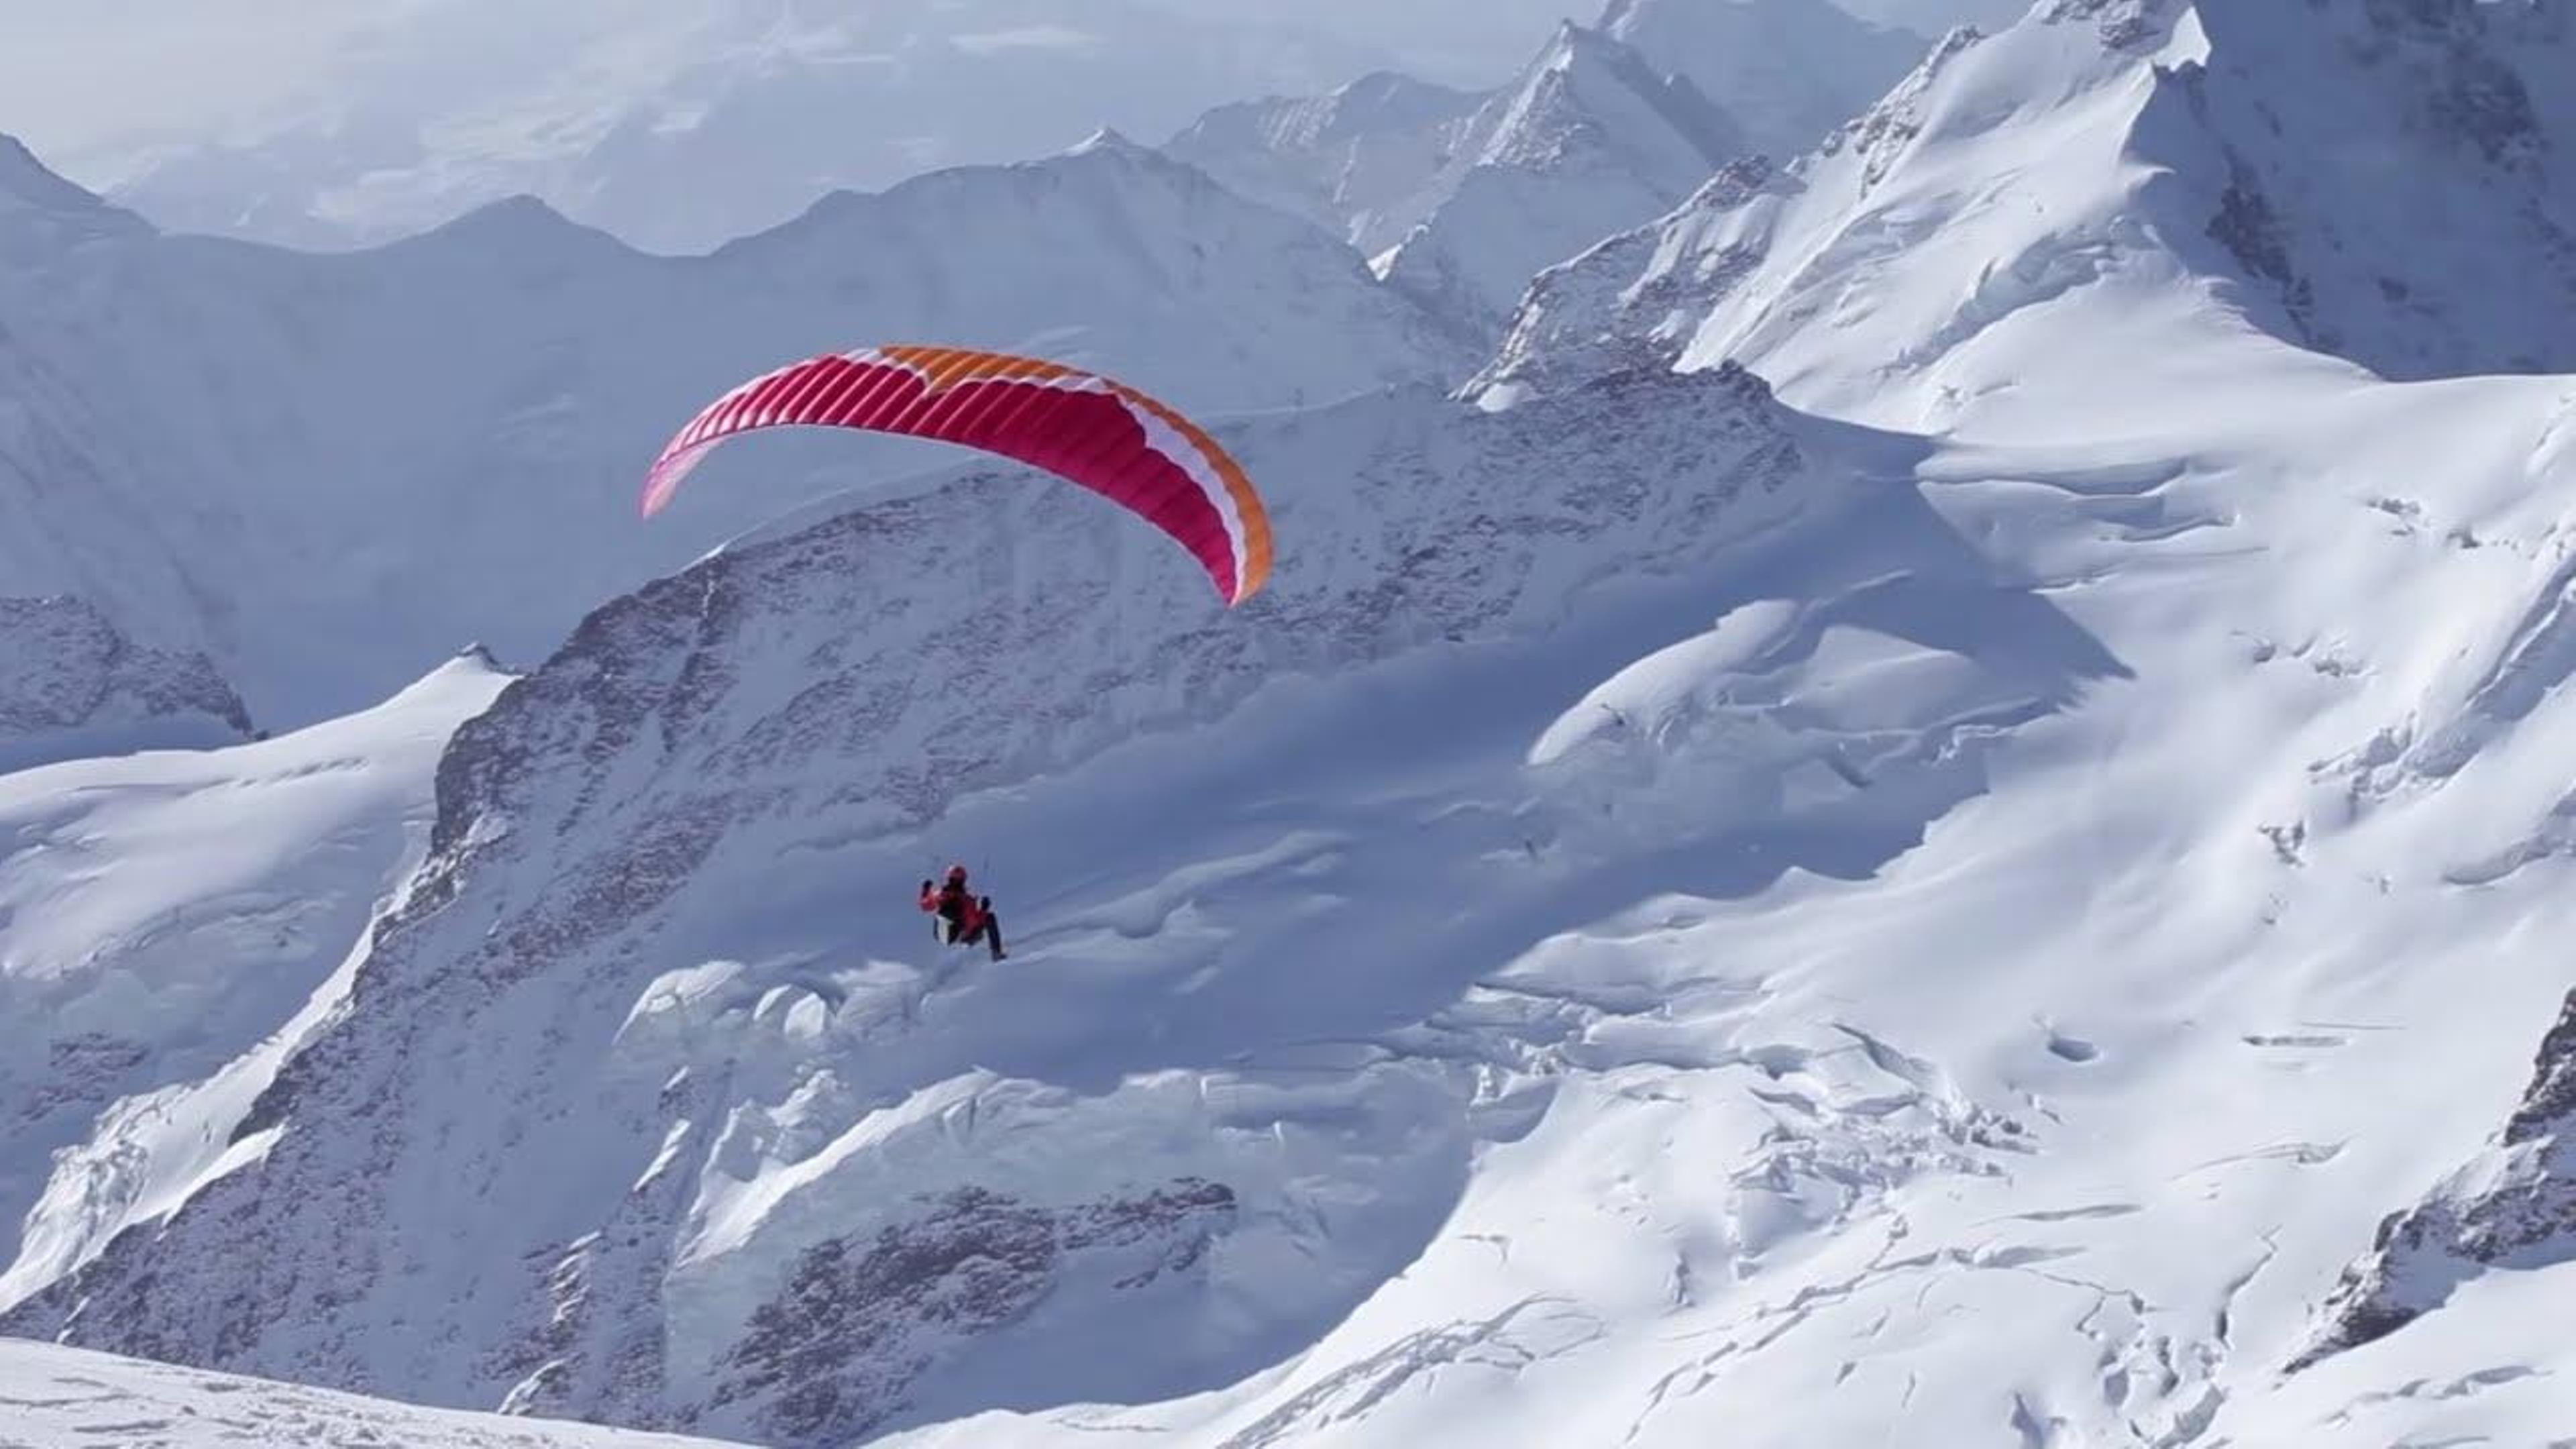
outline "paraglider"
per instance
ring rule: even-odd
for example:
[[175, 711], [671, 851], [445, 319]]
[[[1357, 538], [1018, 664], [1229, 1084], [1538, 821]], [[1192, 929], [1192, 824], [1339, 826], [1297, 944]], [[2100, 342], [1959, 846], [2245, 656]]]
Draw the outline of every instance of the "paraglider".
[[1265, 508], [1243, 469], [1204, 430], [1167, 405], [1109, 377], [1038, 359], [950, 348], [887, 346], [811, 358], [747, 381], [710, 404], [675, 435], [649, 470], [641, 507], [648, 518], [668, 503], [687, 474], [719, 442], [743, 432], [779, 426], [825, 426], [881, 432], [957, 443], [1041, 467], [1125, 507], [1175, 540], [1199, 562], [1229, 608], [1260, 589], [1271, 565], [1272, 541]]
[[961, 864], [951, 867], [942, 885], [922, 880], [919, 901], [922, 912], [934, 914], [934, 938], [944, 945], [987, 945], [992, 960], [999, 961], [1008, 957], [1002, 941], [1001, 927], [990, 896], [977, 895], [969, 888], [967, 868]]

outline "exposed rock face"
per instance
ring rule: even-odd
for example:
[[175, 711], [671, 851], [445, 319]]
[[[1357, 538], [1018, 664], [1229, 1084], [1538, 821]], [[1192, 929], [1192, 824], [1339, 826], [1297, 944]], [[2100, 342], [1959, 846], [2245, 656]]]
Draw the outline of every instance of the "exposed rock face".
[[244, 705], [204, 655], [152, 648], [134, 642], [87, 600], [58, 595], [39, 598], [0, 598], [0, 767], [83, 752], [82, 739], [111, 748], [121, 736], [167, 743], [212, 744], [248, 737], [253, 726]]
[[905, 1387], [932, 1363], [917, 1341], [972, 1337], [1016, 1322], [1066, 1274], [1082, 1267], [1112, 1275], [1118, 1288], [1139, 1288], [1166, 1274], [1188, 1272], [1235, 1214], [1235, 1194], [1222, 1184], [1184, 1179], [1143, 1195], [1054, 1212], [981, 1189], [963, 1189], [926, 1204], [920, 1218], [881, 1230], [871, 1241], [827, 1239], [804, 1252], [784, 1293], [755, 1310], [747, 1333], [727, 1356], [710, 1407], [762, 1400], [754, 1421], [765, 1436], [785, 1444], [844, 1444], [864, 1435], [902, 1403]]
[[2560, 0], [2344, 0], [2296, 9], [2243, 0], [2201, 0], [2195, 12], [2209, 44], [2206, 63], [2181, 66], [2170, 83], [2204, 135], [2185, 151], [2179, 129], [2147, 128], [2141, 150], [2191, 172], [2214, 197], [2205, 234], [2277, 300], [2296, 339], [2396, 378], [2576, 369], [2576, 342], [2561, 320], [2576, 301], [2576, 106], [2564, 78], [2576, 70], [2576, 11]]
[[2446, 1179], [2422, 1204], [2384, 1219], [2369, 1255], [2347, 1271], [2326, 1309], [2326, 1326], [2294, 1367], [2376, 1340], [2441, 1307], [2458, 1285], [2493, 1269], [2531, 1269], [2576, 1259], [2576, 991], [2570, 992], [2559, 1018], [2541, 1042], [2530, 1084], [2492, 1147]]
[[1887, 97], [1824, 137], [1816, 150], [1781, 166], [1759, 155], [1730, 161], [1662, 218], [1611, 238], [1540, 274], [1526, 291], [1494, 357], [1471, 387], [1547, 393], [1639, 366], [1674, 366], [1692, 346], [1702, 323], [1717, 311], [1745, 304], [1738, 293], [1764, 269], [1788, 264], [1780, 253], [1781, 231], [1802, 206], [1824, 213], [1839, 202], [1858, 210], [1923, 130], [1934, 87], [1983, 38], [1974, 29], [1953, 30]]

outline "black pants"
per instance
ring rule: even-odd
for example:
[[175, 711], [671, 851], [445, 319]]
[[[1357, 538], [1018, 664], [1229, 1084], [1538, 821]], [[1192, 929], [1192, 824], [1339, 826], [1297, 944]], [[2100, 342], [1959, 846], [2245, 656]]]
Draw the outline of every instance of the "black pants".
[[987, 905], [983, 910], [983, 922], [974, 935], [961, 935], [961, 922], [943, 915], [939, 921], [940, 940], [945, 944], [974, 944], [979, 937], [987, 944], [991, 960], [1003, 959], [1005, 952], [998, 916]]

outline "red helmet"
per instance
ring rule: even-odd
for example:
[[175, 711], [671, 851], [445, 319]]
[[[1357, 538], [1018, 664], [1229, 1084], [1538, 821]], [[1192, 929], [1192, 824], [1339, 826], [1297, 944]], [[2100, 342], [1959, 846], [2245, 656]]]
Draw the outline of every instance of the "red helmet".
[[964, 883], [968, 877], [967, 868], [961, 864], [951, 866], [947, 873], [947, 880], [952, 883]]

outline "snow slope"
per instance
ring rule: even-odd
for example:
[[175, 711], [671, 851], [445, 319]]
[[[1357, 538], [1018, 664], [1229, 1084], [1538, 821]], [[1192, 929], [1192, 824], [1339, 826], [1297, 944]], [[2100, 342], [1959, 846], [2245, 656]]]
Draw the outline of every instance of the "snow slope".
[[423, 857], [435, 762], [455, 727], [490, 703], [506, 680], [482, 662], [463, 657], [374, 709], [276, 739], [213, 750], [156, 750], [118, 759], [85, 759], [0, 775], [0, 1117], [10, 1128], [0, 1139], [0, 1243], [18, 1266], [0, 1275], [0, 1298], [62, 1270], [93, 1236], [101, 1238], [180, 1199], [297, 1037], [348, 985], [334, 976], [374, 915]]
[[1867, 106], [1920, 56], [1924, 44], [1908, 34], [1862, 24], [1820, 0], [1617, 0], [1596, 29], [1566, 23], [1512, 83], [1480, 99], [1390, 74], [1372, 75], [1323, 97], [1245, 102], [1211, 112], [1163, 147], [1239, 191], [1341, 229], [1397, 288], [1495, 333], [1536, 271], [1661, 213], [1693, 192], [1720, 166], [1752, 151], [1793, 154]]
[[1321, 96], [1236, 102], [1210, 111], [1163, 145], [1165, 153], [1207, 172], [1241, 195], [1299, 214], [1339, 232], [1365, 255], [1376, 255], [1397, 243], [1438, 205], [1441, 183], [1471, 118], [1487, 97], [1433, 85], [1395, 72], [1377, 72]]
[[939, 172], [880, 195], [836, 195], [796, 222], [699, 260], [651, 259], [526, 201], [497, 205], [430, 236], [351, 256], [313, 257], [225, 242], [159, 236], [17, 160], [0, 174], [0, 311], [0, 570], [11, 592], [83, 599], [141, 646], [207, 655], [261, 724], [285, 728], [370, 704], [472, 641], [520, 662], [543, 656], [585, 610], [794, 501], [945, 459], [852, 436], [752, 440], [727, 453], [673, 511], [645, 527], [634, 516], [642, 467], [682, 419], [744, 375], [803, 356], [892, 338], [1029, 350], [1103, 368], [1199, 413], [1292, 404], [1465, 371], [1448, 331], [1374, 282], [1355, 253], [1300, 221], [1237, 199], [1200, 174], [1109, 135], [1068, 154], [1019, 166]]
[[1515, 82], [1480, 106], [1450, 145], [1450, 161], [1431, 186], [1438, 201], [1400, 242], [1373, 264], [1392, 287], [1445, 315], [1471, 319], [1486, 332], [1497, 331], [1537, 269], [1575, 253], [1611, 231], [1655, 215], [1692, 190], [1715, 168], [1744, 149], [1742, 131], [1730, 117], [1690, 83], [1655, 69], [1641, 54], [1600, 32], [1567, 22]]
[[[894, 1419], [1221, 1386], [1307, 1342], [1404, 1264], [1439, 1224], [1478, 1136], [1519, 1131], [1539, 1104], [1462, 1063], [1357, 1057], [1326, 1042], [1400, 1026], [1452, 1000], [1493, 948], [1565, 908], [1605, 871], [1545, 844], [1555, 827], [1506, 798], [1457, 800], [1420, 770], [1516, 774], [1536, 678], [1579, 693], [1604, 629], [1668, 632], [1708, 607], [1707, 564], [1847, 509], [1851, 461], [1888, 468], [1879, 440], [1796, 426], [1742, 376], [1645, 376], [1492, 420], [1419, 389], [1245, 426], [1231, 441], [1278, 493], [1281, 536], [1305, 539], [1238, 625], [1215, 625], [1183, 558], [1076, 491], [966, 479], [981, 566], [962, 580], [918, 542], [957, 525], [956, 499], [844, 515], [739, 548], [602, 611], [450, 748], [431, 865], [360, 971], [349, 1016], [285, 1072], [241, 1131], [266, 1149], [152, 1235], [131, 1234], [10, 1317], [12, 1331], [131, 1346], [337, 1384], [801, 1443], [835, 1442]], [[1974, 788], [1977, 719], [2007, 722], [2067, 696], [2067, 672], [2103, 667], [2037, 613], [2032, 641], [1956, 642], [1955, 716], [1860, 700], [1776, 747], [1880, 773], [1888, 788], [1865, 800], [1827, 764], [1770, 808], [1795, 859], [1799, 821], [1845, 816], [1856, 835], [1814, 845], [1839, 869], [1901, 847], [1925, 812]], [[1002, 878], [1020, 950], [995, 972], [928, 972], [906, 896], [927, 849], [969, 834], [1012, 861]], [[1398, 866], [1389, 848], [1419, 830], [1460, 889], [1497, 868], [1534, 891], [1527, 916], [1395, 923], [1399, 951], [1379, 955], [1382, 914], [1323, 908]], [[1857, 596], [1824, 612], [1899, 655], [1905, 586], [1858, 558], [1826, 564]], [[1884, 499], [1878, 556], [1962, 569], [1905, 498]], [[1421, 692], [1496, 706], [1469, 753]], [[947, 673], [920, 670], [928, 642], [961, 630], [992, 642]], [[1619, 606], [1561, 638], [1568, 609], [1604, 596]], [[1141, 1331], [1173, 1346], [1145, 1360], [1111, 1346]]]
[[[2163, 311], [2219, 300], [2233, 319], [2399, 378], [2576, 368], [2560, 318], [2576, 301], [2569, 215], [2576, 204], [2576, 116], [2561, 85], [2574, 43], [2561, 3], [2431, 4], [2408, 10], [2340, 3], [2293, 12], [2231, 3], [2186, 10], [2144, 0], [2064, 0], [1994, 40], [1953, 32], [1916, 74], [1814, 156], [1780, 172], [1740, 167], [1667, 217], [1543, 278], [1487, 380], [1501, 384], [1630, 367], [1649, 353], [1696, 365], [1741, 358], [1803, 400], [1908, 426], [1945, 427], [1970, 390], [1948, 357], [2059, 297], [2105, 282]], [[2177, 54], [2161, 67], [2147, 59], [2173, 26]]]
[[396, 1443], [406, 1449], [687, 1449], [711, 1442], [574, 1425], [549, 1425], [427, 1409], [42, 1344], [0, 1339], [0, 1412], [5, 1412], [10, 1444], [21, 1449], [90, 1449], [109, 1444], [142, 1449], [212, 1449], [246, 1442], [274, 1446]]
[[1930, 42], [1906, 29], [1867, 24], [1826, 0], [1612, 0], [1599, 25], [1603, 32], [1634, 48], [1661, 72], [1688, 78], [1702, 93], [1718, 101], [1743, 129], [1746, 149], [1782, 159], [1805, 153], [1836, 128], [1867, 109], [1921, 59]]
[[[1252, 93], [1319, 90], [1394, 57], [1286, 14], [1265, 19], [1129, 0], [1092, 0], [1077, 17], [1041, 0], [888, 0], [859, 9], [755, 0], [620, 0], [539, 10], [477, 1], [285, 6], [223, 26], [121, 0], [123, 14], [82, 28], [31, 15], [5, 21], [0, 46], [29, 59], [0, 63], [0, 89], [22, 98], [9, 118], [78, 178], [169, 228], [325, 250], [380, 243], [426, 231], [493, 202], [525, 193], [650, 251], [696, 253], [790, 220], [832, 189], [881, 189], [933, 168], [1005, 163], [1062, 149], [1104, 125], [1160, 135], [1211, 105]], [[157, 78], [113, 109], [65, 84], [63, 73]]]

